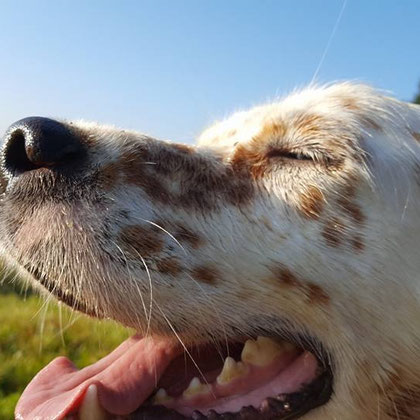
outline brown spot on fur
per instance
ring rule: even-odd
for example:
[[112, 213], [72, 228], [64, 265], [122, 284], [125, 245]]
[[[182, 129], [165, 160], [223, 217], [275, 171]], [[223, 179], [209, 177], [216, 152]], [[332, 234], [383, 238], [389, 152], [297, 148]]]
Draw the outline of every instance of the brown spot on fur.
[[182, 270], [182, 268], [180, 264], [177, 259], [173, 258], [168, 258], [156, 262], [156, 266], [158, 271], [164, 274], [175, 276], [179, 274]]
[[338, 247], [342, 243], [343, 237], [346, 229], [343, 223], [337, 218], [334, 218], [327, 222], [323, 229], [322, 234], [327, 243], [331, 247]]
[[261, 178], [267, 170], [268, 166], [267, 144], [274, 138], [277, 139], [284, 137], [286, 130], [286, 126], [278, 122], [266, 124], [263, 128], [252, 140], [248, 145], [243, 145], [239, 144], [236, 149], [234, 154], [231, 159], [231, 165], [236, 173], [248, 173], [255, 179]]
[[119, 236], [120, 242], [123, 250], [133, 256], [134, 258], [139, 259], [139, 254], [142, 258], [154, 255], [162, 250], [164, 243], [158, 234], [149, 228], [138, 225], [132, 225], [123, 229]]
[[365, 217], [359, 205], [355, 201], [356, 196], [358, 179], [351, 178], [346, 186], [340, 191], [340, 195], [337, 202], [341, 207], [345, 213], [351, 217], [353, 221], [359, 224], [363, 224], [365, 220]]
[[301, 292], [303, 296], [306, 296], [307, 303], [316, 304], [320, 304], [324, 305], [329, 303], [329, 297], [323, 289], [319, 286], [311, 282], [303, 280], [299, 280], [296, 275], [292, 273], [290, 269], [287, 268], [282, 265], [278, 267], [271, 268], [271, 270], [274, 275], [274, 282], [271, 279], [271, 283], [278, 282], [277, 283], [297, 290]]
[[324, 122], [324, 118], [318, 115], [314, 114], [304, 114], [298, 118], [296, 122], [295, 128], [298, 130], [301, 137], [310, 138], [318, 136], [322, 131], [322, 127]]
[[156, 144], [141, 145], [136, 149], [131, 149], [125, 152], [121, 158], [121, 166], [126, 183], [135, 185], [142, 189], [151, 199], [165, 205], [169, 205], [208, 212], [215, 211], [219, 206], [220, 202], [236, 205], [244, 205], [250, 202], [254, 193], [254, 187], [249, 175], [235, 173], [230, 166], [225, 165], [222, 161], [197, 153], [191, 154], [180, 152], [171, 145], [160, 143]]
[[217, 282], [220, 277], [220, 275], [218, 271], [215, 267], [208, 265], [201, 265], [203, 266], [194, 267], [196, 268], [192, 269], [190, 273], [193, 278], [199, 282], [202, 283], [213, 285]]
[[355, 222], [359, 224], [363, 224], [365, 220], [365, 217], [359, 205], [353, 201], [351, 201], [347, 198], [345, 197], [341, 197], [338, 199], [338, 203], [342, 208], [353, 220]]
[[143, 190], [152, 198], [162, 203], [167, 204], [171, 201], [172, 198], [170, 193], [164, 186], [160, 178], [157, 177], [153, 172], [155, 165], [149, 164], [147, 158], [146, 153], [141, 149], [134, 150], [130, 150], [124, 153], [121, 158], [121, 168], [125, 178], [126, 183], [138, 186]]
[[254, 137], [253, 142], [259, 142], [263, 141], [264, 143], [268, 141], [269, 139], [274, 138], [278, 139], [284, 137], [286, 133], [287, 129], [286, 125], [285, 125], [280, 122], [271, 122], [269, 123], [264, 125], [264, 126], [258, 135]]
[[276, 280], [283, 284], [287, 286], [296, 287], [300, 284], [296, 276], [287, 268], [283, 266], [278, 266], [280, 267], [274, 267], [274, 268], [270, 270], [272, 271], [274, 275]]
[[200, 247], [203, 243], [203, 238], [189, 229], [184, 226], [178, 225], [176, 230], [174, 234], [174, 236], [178, 241], [182, 243], [184, 242], [188, 244], [193, 248], [196, 249]]
[[308, 295], [308, 299], [309, 303], [312, 303], [324, 305], [328, 304], [330, 299], [329, 297], [323, 289], [319, 286], [315, 284], [311, 283], [307, 283], [306, 286]]
[[358, 235], [354, 237], [352, 241], [352, 245], [353, 249], [357, 252], [361, 252], [363, 251], [365, 247], [362, 237], [359, 235]]
[[300, 210], [307, 218], [312, 219], [318, 219], [322, 211], [324, 203], [324, 196], [322, 192], [318, 188], [314, 186], [310, 186], [305, 192], [300, 194]]
[[420, 133], [416, 132], [411, 132], [412, 135], [417, 142], [420, 142]]
[[250, 150], [243, 145], [238, 145], [234, 154], [231, 159], [231, 163], [232, 167], [236, 173], [250, 173], [252, 177], [256, 179], [261, 178], [264, 174], [267, 168], [267, 161], [265, 157], [265, 153], [261, 153], [257, 151]]

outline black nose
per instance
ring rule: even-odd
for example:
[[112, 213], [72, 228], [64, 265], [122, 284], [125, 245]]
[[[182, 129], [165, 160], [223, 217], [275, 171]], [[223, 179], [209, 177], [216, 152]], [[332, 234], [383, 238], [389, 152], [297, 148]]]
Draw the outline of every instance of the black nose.
[[56, 168], [70, 165], [81, 158], [86, 153], [85, 148], [81, 141], [81, 137], [60, 122], [51, 119], [40, 117], [29, 117], [18, 121], [11, 125], [5, 134], [2, 155], [2, 165], [5, 172], [12, 176], [16, 176], [24, 172], [43, 167]]

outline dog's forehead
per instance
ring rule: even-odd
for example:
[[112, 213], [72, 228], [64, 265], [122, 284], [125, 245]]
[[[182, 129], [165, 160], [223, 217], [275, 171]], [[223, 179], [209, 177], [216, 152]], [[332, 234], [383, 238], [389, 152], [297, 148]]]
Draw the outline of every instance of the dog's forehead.
[[281, 100], [266, 105], [255, 107], [248, 111], [238, 112], [229, 118], [215, 124], [202, 133], [199, 139], [199, 145], [227, 151], [240, 143], [244, 144], [251, 141], [256, 137], [262, 138], [268, 143], [278, 140], [296, 141], [303, 140], [317, 136], [317, 140], [322, 141], [324, 135], [334, 134], [338, 139], [342, 138], [349, 139], [349, 133], [379, 131], [384, 128], [388, 113], [384, 99], [368, 86], [343, 83], [325, 87], [310, 87], [290, 95]]

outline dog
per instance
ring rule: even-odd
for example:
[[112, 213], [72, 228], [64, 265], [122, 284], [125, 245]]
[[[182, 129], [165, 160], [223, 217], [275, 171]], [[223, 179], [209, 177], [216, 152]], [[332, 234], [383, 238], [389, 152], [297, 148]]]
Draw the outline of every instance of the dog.
[[1, 162], [3, 175], [0, 223], [1, 249], [9, 265], [14, 267], [40, 291], [96, 318], [111, 318], [139, 332], [102, 360], [79, 371], [67, 358], [56, 358], [33, 379], [22, 395], [15, 412], [16, 419], [293, 419], [321, 420], [420, 419], [420, 107], [396, 100], [363, 84], [339, 83], [325, 86], [311, 86], [272, 103], [241, 112], [204, 130], [195, 146], [164, 142], [142, 134], [92, 123], [59, 121], [38, 117], [25, 118], [12, 125], [5, 134]]

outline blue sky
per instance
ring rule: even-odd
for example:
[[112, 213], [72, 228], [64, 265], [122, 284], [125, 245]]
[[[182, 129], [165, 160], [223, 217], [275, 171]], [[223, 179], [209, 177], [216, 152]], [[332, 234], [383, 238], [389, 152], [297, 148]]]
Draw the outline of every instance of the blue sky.
[[[0, 0], [0, 132], [15, 120], [30, 115], [95, 120], [145, 132], [160, 138], [189, 142], [208, 124], [235, 111], [269, 100], [310, 82], [318, 65], [343, 4], [343, 0], [113, 0], [32, 0]], [[391, 91], [400, 99], [412, 99], [420, 79], [420, 0], [348, 0], [342, 18], [317, 78], [321, 82], [347, 79], [360, 80]]]

